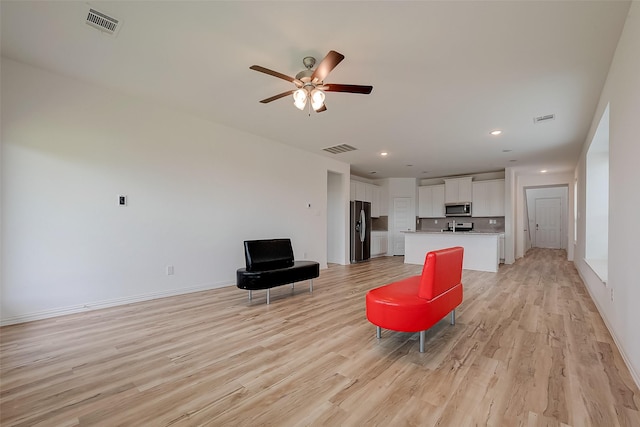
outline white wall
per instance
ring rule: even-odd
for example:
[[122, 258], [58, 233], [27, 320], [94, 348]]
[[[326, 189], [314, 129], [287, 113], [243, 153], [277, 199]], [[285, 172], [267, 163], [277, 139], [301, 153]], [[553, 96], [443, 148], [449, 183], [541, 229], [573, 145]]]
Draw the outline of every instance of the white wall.
[[[244, 266], [242, 243], [245, 239], [291, 237], [296, 258], [314, 259], [327, 266], [327, 176], [329, 169], [343, 176], [344, 216], [348, 214], [349, 165], [197, 118], [158, 105], [2, 58], [2, 247], [1, 322], [5, 324], [142, 299], [235, 284], [235, 269]], [[126, 194], [130, 203], [124, 208], [116, 204], [118, 194]], [[174, 265], [175, 275], [166, 275], [166, 266]]]
[[[638, 384], [640, 385], [640, 342], [638, 330], [640, 323], [640, 276], [638, 268], [638, 245], [640, 241], [640, 227], [628, 227], [629, 219], [640, 210], [639, 186], [640, 182], [640, 142], [640, 54], [640, 2], [634, 1], [631, 6], [628, 18], [615, 54], [576, 172], [578, 180], [578, 230], [575, 261], [576, 266]], [[608, 103], [610, 103], [609, 177], [609, 227], [608, 284], [603, 284], [584, 261], [585, 251], [585, 175], [586, 153], [599, 121]], [[612, 302], [610, 293], [613, 289], [615, 295]]]
[[327, 262], [340, 264], [344, 265], [348, 263], [349, 258], [348, 247], [345, 240], [345, 233], [348, 233], [345, 221], [349, 213], [349, 205], [344, 203], [344, 196], [345, 192], [349, 194], [349, 187], [344, 188], [344, 176], [340, 174], [329, 171], [327, 178]]

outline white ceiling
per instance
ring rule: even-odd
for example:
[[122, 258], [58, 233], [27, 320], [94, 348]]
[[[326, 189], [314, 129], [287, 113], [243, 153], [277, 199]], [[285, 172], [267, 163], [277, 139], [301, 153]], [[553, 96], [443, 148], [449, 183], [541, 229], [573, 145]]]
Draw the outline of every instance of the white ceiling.
[[[106, 35], [85, 24], [87, 4], [80, 2], [1, 2], [2, 56], [149, 99], [244, 131], [350, 163], [354, 174], [370, 178], [399, 177], [424, 178], [494, 171], [510, 167], [565, 171], [573, 168], [586, 137], [630, 3], [612, 0], [608, 1], [559, 1], [339, 2], [239, 2], [178, 2], [150, 1], [90, 2], [92, 7], [123, 21], [118, 37]], [[264, 105], [260, 100], [293, 88], [292, 83], [248, 69], [254, 63], [291, 76], [304, 69], [301, 58], [314, 55], [319, 62], [330, 49], [346, 56], [325, 81], [332, 83], [374, 85], [371, 95], [327, 93], [327, 112], [309, 114], [295, 108], [290, 96]], [[334, 155], [321, 150], [337, 144], [352, 144], [358, 151]], [[554, 121], [534, 125], [533, 117], [555, 113]], [[494, 129], [504, 130], [497, 138], [488, 134]], [[390, 153], [385, 159], [379, 156], [381, 150]]]

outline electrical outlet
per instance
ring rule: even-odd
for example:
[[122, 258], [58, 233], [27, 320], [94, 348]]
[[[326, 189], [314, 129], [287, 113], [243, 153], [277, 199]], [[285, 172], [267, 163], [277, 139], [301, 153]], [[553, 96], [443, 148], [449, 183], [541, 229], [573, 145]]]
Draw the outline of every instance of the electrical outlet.
[[172, 265], [170, 265], [166, 267], [166, 274], [169, 275], [174, 275], [174, 266]]
[[434, 221], [434, 224], [438, 224], [438, 220], [436, 218]]
[[610, 296], [612, 303], [614, 300], [614, 290], [612, 287], [610, 290]]

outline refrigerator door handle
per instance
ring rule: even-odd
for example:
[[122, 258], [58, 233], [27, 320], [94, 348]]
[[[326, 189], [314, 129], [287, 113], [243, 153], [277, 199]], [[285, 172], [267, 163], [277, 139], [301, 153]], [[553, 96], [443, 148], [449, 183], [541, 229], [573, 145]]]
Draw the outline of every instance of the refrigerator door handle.
[[360, 214], [360, 221], [361, 225], [360, 230], [360, 241], [363, 242], [365, 241], [366, 233], [366, 218], [365, 211], [361, 209]]

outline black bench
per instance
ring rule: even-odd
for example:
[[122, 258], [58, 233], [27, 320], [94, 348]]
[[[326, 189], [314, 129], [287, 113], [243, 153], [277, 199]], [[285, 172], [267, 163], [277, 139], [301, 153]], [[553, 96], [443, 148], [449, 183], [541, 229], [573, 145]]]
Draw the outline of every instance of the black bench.
[[310, 280], [310, 292], [313, 292], [313, 278], [319, 277], [319, 263], [312, 261], [295, 261], [290, 239], [270, 239], [266, 240], [252, 240], [244, 241], [246, 268], [237, 269], [237, 288], [249, 290], [249, 298], [251, 302], [253, 290], [267, 290], [267, 304], [270, 304], [270, 288], [291, 283], [293, 288], [295, 281]]

